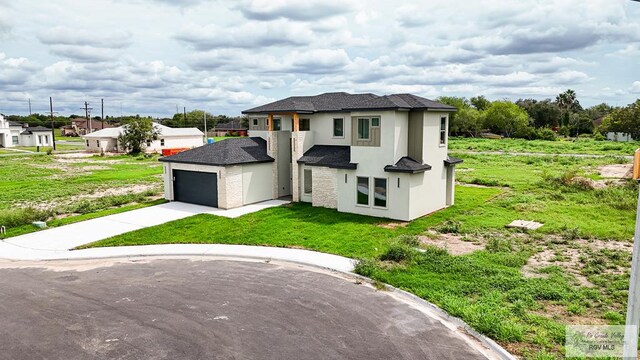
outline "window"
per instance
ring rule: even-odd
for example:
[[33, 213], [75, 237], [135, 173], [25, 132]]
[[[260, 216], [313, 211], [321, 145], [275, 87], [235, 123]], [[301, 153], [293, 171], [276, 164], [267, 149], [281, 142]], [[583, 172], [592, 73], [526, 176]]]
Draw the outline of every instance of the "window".
[[334, 118], [333, 121], [333, 137], [342, 138], [344, 137], [344, 119], [342, 118]]
[[440, 144], [443, 145], [446, 143], [447, 134], [446, 123], [447, 117], [443, 116], [440, 120]]
[[281, 129], [281, 119], [277, 118], [279, 119], [273, 119], [274, 124], [273, 125], [273, 130], [276, 131], [280, 131]]
[[300, 119], [299, 126], [299, 130], [302, 131], [310, 131], [310, 119]]
[[12, 144], [14, 145], [18, 145], [19, 143], [19, 137], [17, 136], [12, 136]]
[[151, 141], [152, 140], [148, 139], [146, 141], [146, 146], [149, 147], [151, 146]]
[[42, 135], [38, 135], [38, 144], [42, 145], [41, 144], [43, 143], [42, 139]]
[[86, 140], [86, 146], [89, 147], [89, 140]]
[[369, 140], [370, 126], [370, 119], [368, 118], [358, 118], [358, 124], [357, 122], [358, 127], [357, 130], [358, 140]]
[[374, 178], [374, 206], [378, 207], [382, 207], [387, 208], [387, 179], [379, 178]]
[[367, 177], [357, 177], [357, 204], [360, 205], [364, 205], [368, 206], [369, 204], [369, 178]]
[[49, 139], [48, 135], [45, 135], [44, 138], [44, 143], [45, 145], [49, 143]]
[[165, 146], [165, 139], [160, 139], [160, 144], [161, 146]]
[[258, 126], [258, 119], [252, 119], [253, 125], [254, 126]]
[[379, 127], [380, 125], [380, 118], [374, 117], [372, 118], [371, 119], [371, 126], [374, 127]]
[[96, 140], [96, 146], [99, 147], [100, 147], [100, 140]]
[[304, 193], [307, 194], [312, 194], [312, 170], [310, 169], [305, 169], [304, 172]]

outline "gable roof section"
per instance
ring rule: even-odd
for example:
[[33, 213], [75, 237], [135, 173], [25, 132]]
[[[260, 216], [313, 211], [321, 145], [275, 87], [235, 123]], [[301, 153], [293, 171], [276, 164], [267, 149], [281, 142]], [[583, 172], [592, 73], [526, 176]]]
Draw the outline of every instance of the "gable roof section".
[[271, 162], [275, 160], [267, 154], [266, 141], [259, 137], [228, 139], [205, 145], [189, 150], [170, 156], [160, 158], [158, 161], [204, 165], [223, 166], [256, 163]]
[[351, 94], [344, 92], [334, 92], [311, 96], [296, 96], [290, 97], [267, 104], [243, 111], [244, 114], [274, 113], [296, 112], [301, 113], [332, 112], [338, 112], [362, 110], [396, 110], [400, 109], [411, 110], [425, 110], [458, 111], [455, 107], [443, 104], [411, 94], [399, 94], [380, 96], [371, 93], [359, 94]]
[[35, 132], [51, 132], [51, 129], [41, 126], [37, 126], [35, 127], [31, 127], [25, 128], [25, 129], [21, 134], [21, 135], [25, 134], [24, 135], [32, 134]]
[[[159, 131], [159, 137], [184, 136], [204, 136], [203, 132], [196, 128], [173, 128], [160, 124], [154, 123], [153, 125], [155, 129]], [[112, 128], [107, 128], [95, 131], [91, 133], [84, 135], [83, 138], [117, 138], [123, 131], [123, 126]]]
[[315, 145], [305, 152], [301, 158], [297, 162], [300, 164], [304, 164], [310, 166], [318, 166], [341, 169], [356, 169], [358, 165], [350, 162], [350, 146], [326, 145]]
[[391, 172], [412, 173], [412, 174], [424, 172], [428, 170], [431, 170], [432, 166], [427, 164], [423, 164], [410, 157], [406, 156], [400, 159], [395, 165], [389, 165], [385, 166], [384, 171]]

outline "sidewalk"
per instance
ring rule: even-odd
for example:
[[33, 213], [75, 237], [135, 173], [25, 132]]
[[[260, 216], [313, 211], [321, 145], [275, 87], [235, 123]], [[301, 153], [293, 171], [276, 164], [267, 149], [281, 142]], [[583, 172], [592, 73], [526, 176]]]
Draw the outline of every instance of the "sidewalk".
[[75, 247], [97, 241], [128, 232], [180, 219], [199, 214], [209, 214], [233, 218], [274, 206], [279, 206], [289, 202], [281, 200], [272, 200], [250, 205], [234, 209], [226, 210], [177, 202], [172, 202], [122, 213], [89, 220], [59, 227], [48, 229], [6, 239], [0, 243], [0, 258], [18, 260], [27, 260], [46, 259], [64, 254]]

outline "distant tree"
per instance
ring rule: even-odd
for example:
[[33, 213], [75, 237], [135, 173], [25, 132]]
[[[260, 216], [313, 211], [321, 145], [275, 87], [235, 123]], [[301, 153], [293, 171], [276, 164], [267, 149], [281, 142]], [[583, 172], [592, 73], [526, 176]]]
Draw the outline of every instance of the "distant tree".
[[605, 116], [601, 128], [601, 132], [617, 132], [628, 133], [635, 139], [640, 139], [640, 98], [633, 103], [625, 107], [616, 109], [609, 114]]
[[[471, 106], [470, 102], [466, 98], [462, 97], [442, 96], [436, 99], [437, 102], [455, 107], [459, 111], [466, 108], [470, 108]], [[457, 115], [456, 113], [450, 113], [449, 118], [449, 130], [451, 134], [459, 134], [463, 132], [459, 130], [456, 119]]]
[[552, 127], [559, 126], [562, 114], [560, 108], [550, 99], [539, 101], [535, 99], [520, 99], [515, 103], [525, 110], [529, 116], [533, 121], [533, 126], [537, 128], [546, 127]]
[[476, 109], [480, 111], [483, 111], [487, 109], [491, 104], [491, 102], [482, 95], [481, 95], [474, 97], [470, 98], [470, 102], [472, 106]]
[[513, 133], [529, 126], [529, 117], [527, 113], [517, 105], [509, 101], [494, 101], [484, 113], [484, 127], [491, 129], [493, 133], [503, 134], [507, 137], [511, 137]]
[[577, 111], [582, 110], [575, 91], [571, 89], [569, 89], [564, 92], [559, 94], [556, 98], [556, 104], [563, 110], [562, 117], [561, 126], [569, 123], [570, 113]]
[[[196, 109], [186, 113], [186, 119], [184, 112], [174, 114], [171, 120], [167, 121], [165, 124], [172, 127], [196, 127], [200, 129], [200, 130], [204, 130], [204, 117], [205, 111]], [[213, 124], [217, 122], [214, 116], [210, 113], [206, 112], [208, 128], [211, 128]]]
[[592, 120], [595, 120], [605, 116], [606, 115], [610, 113], [614, 110], [614, 108], [606, 103], [603, 103], [590, 107], [585, 110], [586, 112]]
[[139, 118], [137, 119], [133, 119], [127, 122], [127, 124], [123, 126], [123, 130], [122, 134], [118, 136], [118, 143], [130, 154], [137, 154], [141, 153], [147, 140], [156, 140], [159, 134], [158, 130], [154, 128], [153, 123], [150, 118]]

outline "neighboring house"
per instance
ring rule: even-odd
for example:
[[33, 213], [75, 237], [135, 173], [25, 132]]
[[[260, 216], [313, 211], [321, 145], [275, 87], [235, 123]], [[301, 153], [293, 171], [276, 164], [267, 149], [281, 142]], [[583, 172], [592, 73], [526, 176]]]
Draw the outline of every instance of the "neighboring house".
[[[196, 128], [171, 128], [160, 124], [154, 123], [154, 128], [159, 131], [158, 140], [148, 140], [145, 145], [145, 152], [161, 152], [162, 149], [191, 148], [202, 146], [204, 133]], [[123, 149], [118, 142], [118, 138], [123, 132], [124, 126], [99, 130], [83, 136], [87, 152], [123, 152], [127, 149]]]
[[447, 155], [449, 114], [457, 110], [453, 107], [410, 94], [379, 96], [372, 94], [325, 93], [320, 95], [291, 97], [244, 111], [249, 117], [249, 138], [229, 139], [160, 159], [164, 163], [165, 199], [182, 201], [228, 209], [264, 200], [291, 196], [293, 201], [302, 201], [344, 212], [355, 213], [401, 220], [411, 220], [453, 204], [454, 196], [454, 166], [462, 161]]
[[0, 117], [0, 148], [6, 148], [16, 146], [53, 146], [53, 132], [48, 128], [39, 126], [35, 127], [29, 127], [28, 125], [6, 120], [1, 114]]
[[105, 121], [90, 119], [89, 120], [82, 118], [76, 118], [71, 121], [71, 128], [65, 127], [62, 128], [63, 134], [67, 134], [64, 136], [82, 136], [99, 130], [117, 127], [114, 125], [112, 125]]
[[214, 136], [226, 136], [230, 132], [239, 133], [243, 136], [246, 136], [248, 129], [244, 126], [242, 124], [240, 120], [233, 120], [228, 122], [215, 124], [216, 125], [212, 131]]
[[632, 134], [617, 132], [609, 132], [607, 133], [606, 134], [606, 139], [610, 141], [619, 142], [629, 142], [634, 141], [634, 140], [631, 135]]

